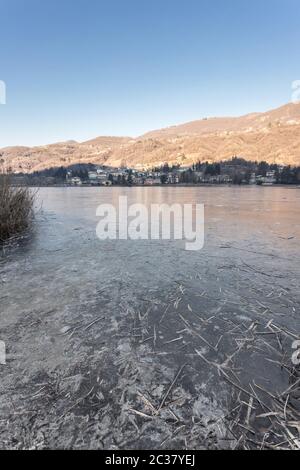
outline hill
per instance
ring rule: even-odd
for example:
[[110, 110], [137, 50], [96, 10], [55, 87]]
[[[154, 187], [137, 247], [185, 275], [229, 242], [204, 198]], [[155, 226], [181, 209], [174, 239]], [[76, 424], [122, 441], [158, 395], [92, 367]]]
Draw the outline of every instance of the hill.
[[0, 150], [0, 164], [7, 169], [17, 172], [27, 173], [52, 167], [67, 166], [78, 163], [85, 163], [104, 164], [115, 167], [126, 166], [137, 168], [144, 168], [161, 165], [166, 162], [172, 164], [189, 165], [199, 160], [213, 162], [228, 159], [235, 155], [241, 156], [248, 160], [255, 161], [265, 160], [269, 163], [300, 165], [300, 103], [298, 104], [289, 104], [266, 113], [255, 113], [240, 117], [225, 117], [204, 119], [150, 132], [138, 138], [122, 137], [98, 137], [92, 140], [80, 143], [71, 141], [36, 147], [8, 147]]

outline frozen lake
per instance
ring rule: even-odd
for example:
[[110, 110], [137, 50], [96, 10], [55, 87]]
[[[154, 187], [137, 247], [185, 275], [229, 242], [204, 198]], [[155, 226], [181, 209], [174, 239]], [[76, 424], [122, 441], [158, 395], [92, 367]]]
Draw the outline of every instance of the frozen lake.
[[[9, 353], [7, 365], [0, 368], [1, 382], [1, 409], [0, 424], [13, 415], [10, 428], [0, 430], [2, 446], [18, 447], [14, 439], [26, 446], [116, 448], [165, 447], [184, 448], [187, 438], [191, 447], [207, 446], [207, 435], [198, 427], [201, 420], [214, 436], [216, 443], [226, 431], [213, 423], [224, 414], [230, 396], [218, 375], [205, 361], [224, 361], [240, 347], [241, 336], [257, 323], [260, 333], [270, 321], [292, 333], [280, 339], [287, 356], [292, 353], [292, 338], [300, 334], [300, 189], [287, 187], [182, 187], [114, 188], [44, 188], [38, 192], [38, 210], [33, 236], [16, 247], [5, 252], [0, 260], [0, 340], [5, 341]], [[205, 243], [202, 251], [186, 252], [181, 241], [100, 241], [96, 236], [96, 208], [102, 203], [117, 204], [119, 195], [128, 195], [128, 203], [205, 204]], [[273, 390], [288, 388], [288, 378], [270, 362], [257, 361], [258, 348], [247, 354], [247, 345], [236, 358], [238, 368], [243, 369], [240, 379], [244, 387], [254, 379]], [[27, 442], [22, 434], [22, 421], [12, 410], [18, 409], [34, 423]], [[148, 400], [163, 412], [155, 426]], [[165, 393], [179, 369], [180, 375], [164, 402]], [[185, 427], [177, 435], [174, 414]], [[44, 426], [43, 437], [37, 432], [40, 423]], [[236, 330], [234, 339], [222, 336]], [[273, 333], [266, 329], [264, 338]]]

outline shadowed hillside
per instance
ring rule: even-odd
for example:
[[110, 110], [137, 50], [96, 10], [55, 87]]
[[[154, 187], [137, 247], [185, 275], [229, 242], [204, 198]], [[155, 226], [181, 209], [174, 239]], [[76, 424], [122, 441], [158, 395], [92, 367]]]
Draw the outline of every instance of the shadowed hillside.
[[250, 161], [263, 160], [272, 163], [296, 165], [300, 165], [300, 104], [289, 104], [266, 113], [257, 113], [235, 118], [215, 118], [205, 119], [151, 132], [139, 138], [121, 137], [99, 137], [83, 143], [72, 141], [37, 147], [11, 147], [0, 150], [0, 163], [3, 168], [15, 172], [28, 172], [37, 171], [52, 167], [67, 166], [78, 163], [106, 164], [110, 166], [120, 166], [124, 165], [138, 168], [145, 167], [158, 166], [166, 162], [173, 164], [188, 165], [198, 161], [218, 161], [230, 158], [234, 155], [239, 155]]

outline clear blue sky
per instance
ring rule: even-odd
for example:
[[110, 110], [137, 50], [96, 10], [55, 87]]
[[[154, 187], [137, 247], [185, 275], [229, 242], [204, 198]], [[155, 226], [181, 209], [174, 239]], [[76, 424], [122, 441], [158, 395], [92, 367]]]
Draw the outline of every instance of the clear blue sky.
[[291, 101], [291, 82], [300, 78], [299, 46], [300, 42], [300, 0], [27, 0], [0, 0], [0, 79], [7, 83], [7, 105], [0, 105], [0, 146], [41, 144], [71, 139], [83, 140], [100, 135], [139, 135], [149, 130], [208, 116], [238, 115], [254, 111], [264, 111]]

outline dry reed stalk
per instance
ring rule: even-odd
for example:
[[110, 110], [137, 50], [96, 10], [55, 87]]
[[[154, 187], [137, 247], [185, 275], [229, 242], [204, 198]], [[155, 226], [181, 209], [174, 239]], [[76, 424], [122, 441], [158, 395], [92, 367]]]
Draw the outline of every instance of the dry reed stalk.
[[6, 242], [13, 239], [17, 235], [29, 228], [33, 215], [33, 206], [35, 195], [28, 187], [19, 187], [13, 186], [8, 176], [4, 175], [0, 175], [0, 242]]

